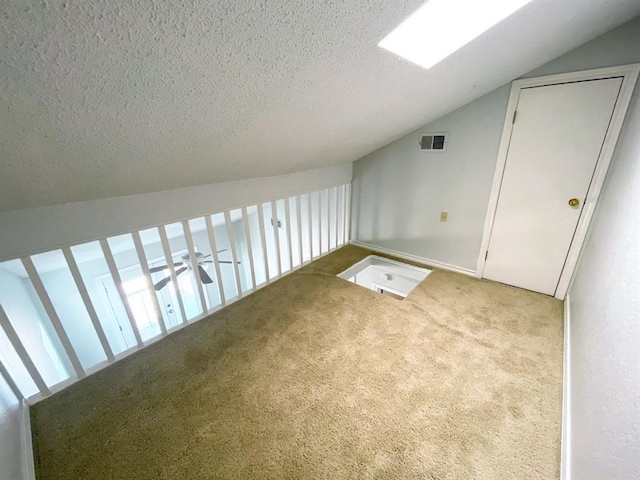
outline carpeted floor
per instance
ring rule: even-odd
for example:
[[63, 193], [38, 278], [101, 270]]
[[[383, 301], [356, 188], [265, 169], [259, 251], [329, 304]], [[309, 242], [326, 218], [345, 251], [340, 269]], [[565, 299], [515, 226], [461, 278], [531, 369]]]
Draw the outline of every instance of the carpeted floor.
[[402, 302], [336, 278], [335, 274], [371, 253], [348, 245], [209, 317], [169, 337], [31, 407], [38, 479], [308, 479], [378, 478], [463, 479], [559, 479], [562, 364], [562, 302], [546, 296], [445, 271], [435, 271]]

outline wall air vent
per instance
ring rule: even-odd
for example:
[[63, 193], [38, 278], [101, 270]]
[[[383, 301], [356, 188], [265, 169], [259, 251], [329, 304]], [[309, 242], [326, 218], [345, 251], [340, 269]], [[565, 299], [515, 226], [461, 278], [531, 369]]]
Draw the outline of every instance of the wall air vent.
[[447, 145], [447, 133], [428, 133], [424, 134], [421, 134], [420, 138], [419, 147], [419, 151], [437, 151], [439, 152], [446, 151]]

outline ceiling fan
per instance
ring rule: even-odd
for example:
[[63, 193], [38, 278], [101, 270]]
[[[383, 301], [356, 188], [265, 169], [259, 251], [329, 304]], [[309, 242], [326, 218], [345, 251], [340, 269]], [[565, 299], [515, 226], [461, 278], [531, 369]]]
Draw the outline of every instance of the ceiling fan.
[[[195, 259], [197, 263], [197, 268], [201, 281], [205, 284], [214, 283], [203, 267], [203, 264], [213, 263], [213, 260], [206, 260], [206, 258], [211, 257], [212, 253], [205, 256], [202, 252], [195, 252]], [[182, 262], [174, 263], [176, 277], [189, 270], [193, 270], [194, 268], [189, 254], [186, 254], [181, 257]], [[171, 276], [167, 276], [154, 285], [154, 289], [158, 291], [165, 287], [172, 279]], [[167, 264], [163, 266], [154, 267], [149, 269], [149, 273], [154, 273], [161, 272], [169, 268]], [[232, 261], [219, 261], [220, 264], [232, 264]], [[226, 251], [227, 249], [217, 251], [220, 253]], [[242, 262], [236, 262], [239, 264]]]

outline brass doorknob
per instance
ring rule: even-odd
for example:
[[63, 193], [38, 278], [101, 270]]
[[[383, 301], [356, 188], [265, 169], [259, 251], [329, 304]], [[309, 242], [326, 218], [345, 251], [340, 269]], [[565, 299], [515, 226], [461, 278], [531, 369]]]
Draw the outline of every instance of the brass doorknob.
[[579, 206], [580, 202], [577, 198], [573, 198], [568, 201], [569, 206], [574, 207], [575, 207]]

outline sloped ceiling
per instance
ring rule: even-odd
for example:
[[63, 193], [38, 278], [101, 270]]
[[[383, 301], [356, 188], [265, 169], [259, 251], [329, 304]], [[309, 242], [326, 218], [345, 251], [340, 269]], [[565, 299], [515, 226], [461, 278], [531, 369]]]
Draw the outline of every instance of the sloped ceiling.
[[417, 0], [317, 1], [196, 0], [182, 3], [169, 0], [38, 0], [2, 0], [1, 13], [0, 211], [116, 196], [292, 172], [352, 161], [640, 14], [639, 0], [536, 0], [432, 69], [424, 70], [376, 47], [379, 41], [421, 3]]

